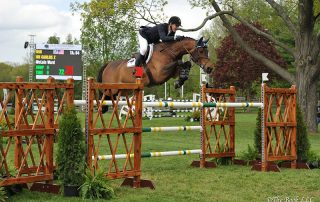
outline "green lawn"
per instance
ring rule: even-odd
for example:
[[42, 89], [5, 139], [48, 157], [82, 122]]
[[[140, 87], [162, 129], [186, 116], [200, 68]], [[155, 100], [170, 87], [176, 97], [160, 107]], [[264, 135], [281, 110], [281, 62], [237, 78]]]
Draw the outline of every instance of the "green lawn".
[[[267, 201], [272, 198], [284, 201], [289, 198], [292, 201], [298, 197], [299, 201], [312, 197], [312, 201], [320, 201], [320, 169], [306, 170], [300, 170], [282, 169], [280, 173], [276, 173], [270, 172], [266, 173], [251, 171], [249, 166], [219, 166], [213, 169], [204, 169], [194, 168], [190, 166], [193, 159], [198, 159], [197, 155], [185, 156], [154, 158], [146, 158], [142, 159], [142, 179], [148, 179], [153, 181], [156, 186], [156, 190], [144, 189], [135, 189], [120, 187], [122, 180], [115, 180], [111, 182], [115, 190], [116, 196], [112, 201], [220, 201]], [[200, 137], [199, 132], [193, 131], [188, 132], [144, 133], [143, 138], [142, 151], [168, 151], [182, 149], [200, 149]], [[255, 128], [256, 117], [256, 113], [236, 113], [236, 151], [237, 155], [246, 150], [248, 144], [253, 146], [253, 132]], [[59, 195], [31, 192], [24, 190], [23, 192], [10, 198], [10, 201], [81, 201], [81, 198], [65, 198]], [[191, 125], [199, 125], [199, 123], [187, 123], [181, 118], [155, 118], [151, 121], [147, 120], [143, 120], [143, 126], [166, 126]], [[320, 155], [320, 133], [315, 134], [310, 134], [311, 149]], [[80, 119], [84, 120], [82, 114]]]

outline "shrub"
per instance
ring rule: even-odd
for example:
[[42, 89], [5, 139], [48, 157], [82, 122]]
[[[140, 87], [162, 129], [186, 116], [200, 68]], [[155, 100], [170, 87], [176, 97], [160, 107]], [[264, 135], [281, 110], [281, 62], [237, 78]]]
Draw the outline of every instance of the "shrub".
[[105, 178], [102, 172], [99, 173], [95, 175], [92, 175], [90, 170], [87, 170], [85, 176], [85, 182], [81, 185], [80, 190], [80, 196], [84, 199], [91, 199], [89, 200], [96, 199], [110, 199], [114, 197], [114, 190], [109, 186], [107, 182], [108, 182]]
[[[215, 158], [214, 161], [215, 161], [217, 165], [231, 165], [232, 161], [232, 158], [230, 157], [221, 157], [219, 158]], [[225, 149], [224, 145], [221, 145], [219, 150], [218, 148], [216, 152], [218, 153], [222, 153], [226, 150]]]
[[0, 202], [6, 202], [8, 198], [7, 196], [5, 187], [0, 187]]
[[57, 171], [58, 179], [61, 180], [62, 185], [71, 185], [80, 186], [83, 182], [83, 175], [85, 171], [85, 151], [84, 134], [82, 131], [81, 125], [76, 112], [75, 107], [71, 108], [68, 108], [63, 115], [59, 123], [58, 149], [56, 161], [57, 165]]
[[311, 167], [316, 168], [320, 168], [320, 156], [314, 151], [309, 151], [308, 154], [308, 162]]
[[190, 121], [191, 117], [190, 115], [187, 115], [184, 120], [188, 122]]
[[249, 164], [249, 161], [255, 160], [259, 157], [259, 153], [255, 147], [251, 147], [250, 145], [247, 145], [247, 151], [245, 151], [240, 154], [240, 158], [243, 160], [247, 161]]
[[193, 120], [200, 120], [200, 110], [196, 110], [192, 113], [191, 118], [193, 118]]

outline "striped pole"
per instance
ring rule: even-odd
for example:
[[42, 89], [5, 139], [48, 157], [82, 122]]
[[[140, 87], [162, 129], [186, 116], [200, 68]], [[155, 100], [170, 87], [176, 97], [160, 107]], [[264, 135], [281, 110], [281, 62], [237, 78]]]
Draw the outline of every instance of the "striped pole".
[[[164, 115], [166, 114], [162, 115], [161, 114], [159, 115], [153, 115], [152, 118], [160, 118], [164, 117], [177, 118], [185, 118], [188, 116], [186, 115]], [[145, 117], [148, 115], [144, 115]]]
[[[141, 157], [144, 158], [156, 157], [169, 156], [189, 155], [194, 154], [200, 154], [202, 150], [198, 149], [194, 149], [196, 150], [183, 150], [173, 151], [155, 152], [146, 152], [141, 154]], [[98, 160], [110, 160], [112, 159], [112, 155], [99, 155], [98, 158]], [[127, 158], [128, 155], [126, 154], [116, 154], [115, 157], [115, 159], [123, 159]], [[134, 157], [134, 154], [130, 154], [130, 158]], [[92, 156], [92, 159], [94, 159], [94, 156]]]
[[174, 126], [172, 127], [147, 127], [142, 129], [143, 132], [160, 132], [177, 131], [184, 131], [199, 130], [200, 132], [201, 126]]
[[168, 110], [155, 109], [149, 110], [148, 109], [145, 111], [150, 112], [193, 112], [193, 110], [172, 110], [168, 109]]
[[[170, 107], [183, 108], [202, 107], [261, 107], [263, 103], [243, 102], [237, 103], [215, 102], [206, 103], [196, 102], [163, 102], [159, 101], [161, 102], [143, 102], [143, 107]], [[78, 106], [81, 105], [85, 105], [86, 101], [84, 100], [74, 100], [74, 104]], [[112, 106], [112, 101], [108, 100], [103, 102], [103, 106], [104, 105]], [[127, 105], [127, 101], [119, 101], [118, 104], [120, 106]], [[94, 101], [94, 104], [96, 104], [96, 101]]]
[[[86, 101], [84, 100], [74, 100], [74, 105], [77, 106], [82, 106], [86, 104]], [[113, 106], [112, 101], [110, 100], [106, 100], [101, 104], [109, 106]], [[127, 105], [127, 101], [119, 101], [118, 104], [120, 106]], [[96, 105], [96, 101], [94, 99], [94, 105]], [[116, 104], [116, 101], [115, 102]]]
[[171, 107], [182, 108], [187, 107], [185, 108], [198, 107], [261, 107], [262, 105], [262, 103], [245, 102], [239, 103], [216, 102], [205, 103], [197, 102], [146, 102], [148, 103], [143, 103], [143, 106], [146, 107]]

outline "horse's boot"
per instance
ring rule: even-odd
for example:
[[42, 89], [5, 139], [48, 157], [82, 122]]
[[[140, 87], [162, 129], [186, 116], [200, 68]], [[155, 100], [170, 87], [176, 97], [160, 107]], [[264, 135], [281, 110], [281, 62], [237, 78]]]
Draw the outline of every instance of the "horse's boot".
[[174, 85], [176, 89], [181, 87], [188, 78], [189, 76], [191, 65], [192, 64], [188, 61], [184, 63], [181, 68], [179, 74], [179, 80], [175, 81], [175, 85]]

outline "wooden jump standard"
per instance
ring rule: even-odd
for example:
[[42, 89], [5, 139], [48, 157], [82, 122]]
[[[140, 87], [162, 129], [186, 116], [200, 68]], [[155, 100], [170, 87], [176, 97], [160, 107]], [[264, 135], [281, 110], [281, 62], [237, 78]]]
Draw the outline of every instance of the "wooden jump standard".
[[[54, 79], [50, 77], [47, 82], [30, 83], [24, 82], [22, 77], [17, 77], [16, 82], [0, 82], [0, 89], [8, 89], [8, 94], [4, 101], [0, 95], [0, 102], [2, 110], [0, 116], [0, 122], [5, 123], [6, 127], [1, 129], [1, 133], [2, 143], [0, 148], [1, 152], [1, 157], [0, 170], [2, 170], [2, 178], [0, 186], [4, 186], [16, 184], [34, 183], [30, 190], [37, 189], [34, 182], [41, 181], [52, 183], [53, 179], [54, 163], [53, 146], [54, 148], [54, 138], [58, 124], [58, 120], [64, 106], [72, 106], [74, 98], [73, 95], [74, 89], [73, 80], [69, 79], [67, 83], [55, 83]], [[14, 122], [9, 116], [9, 105], [13, 97], [15, 99], [14, 112], [15, 110]], [[58, 112], [54, 114], [55, 100], [58, 100]], [[8, 157], [14, 151], [14, 161]], [[33, 111], [33, 105], [37, 105], [38, 111]], [[50, 190], [45, 190], [48, 192], [57, 192]], [[32, 146], [36, 143], [37, 147]], [[15, 168], [14, 172], [11, 168]]]

